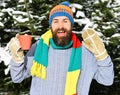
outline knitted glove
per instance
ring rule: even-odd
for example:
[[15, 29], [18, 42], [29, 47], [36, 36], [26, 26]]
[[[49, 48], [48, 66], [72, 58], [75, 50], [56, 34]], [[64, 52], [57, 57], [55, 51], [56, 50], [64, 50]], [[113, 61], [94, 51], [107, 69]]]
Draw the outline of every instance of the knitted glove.
[[11, 51], [13, 60], [17, 63], [22, 63], [24, 61], [24, 57], [23, 50], [20, 49], [20, 45], [19, 41], [17, 37], [19, 36], [17, 34], [16, 37], [14, 37], [10, 40], [9, 45], [9, 50]]
[[92, 52], [98, 61], [103, 60], [108, 56], [107, 52], [103, 43], [99, 36], [97, 34], [95, 30], [91, 29], [88, 29], [84, 31], [82, 35], [83, 39], [83, 44], [86, 48]]

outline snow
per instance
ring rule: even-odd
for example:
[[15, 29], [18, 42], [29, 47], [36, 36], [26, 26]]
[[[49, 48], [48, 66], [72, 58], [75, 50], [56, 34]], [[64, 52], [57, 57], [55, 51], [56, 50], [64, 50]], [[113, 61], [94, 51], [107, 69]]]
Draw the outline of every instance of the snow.
[[7, 75], [9, 71], [9, 63], [11, 59], [12, 58], [10, 54], [6, 49], [8, 47], [0, 47], [0, 62], [3, 61], [6, 66], [8, 66], [7, 70], [6, 68], [5, 71], [6, 76]]
[[12, 15], [13, 10], [14, 12], [13, 8], [6, 8], [8, 9], [3, 9], [2, 12], [7, 12], [11, 17]]
[[[85, 25], [83, 29], [83, 30], [87, 28], [92, 27], [93, 29], [93, 22], [89, 20], [91, 19], [86, 18], [83, 18], [81, 19], [74, 19], [74, 22], [78, 23], [80, 26], [83, 25]], [[94, 26], [94, 28], [95, 28], [95, 27]]]
[[24, 0], [19, 0], [19, 4], [20, 3], [24, 2]]
[[[24, 0], [19, 0], [19, 4], [20, 3], [24, 2]], [[29, 3], [32, 3], [32, 0], [29, 0]]]
[[81, 17], [85, 17], [85, 16], [84, 12], [80, 11], [77, 11], [76, 16], [77, 18]]
[[116, 13], [114, 13], [115, 17], [120, 17], [120, 12]]
[[1, 3], [0, 1], [0, 6], [1, 6], [5, 7], [6, 5], [7, 4], [3, 2]]
[[18, 11], [13, 11], [12, 13], [15, 15], [20, 15], [27, 16], [27, 13], [26, 12]]
[[32, 3], [32, 0], [29, 0], [29, 3]]
[[17, 16], [19, 17], [14, 16], [13, 17], [17, 22], [24, 23], [28, 21], [30, 20], [27, 18], [22, 18], [22, 16]]
[[112, 35], [112, 37], [120, 37], [120, 33], [114, 33], [116, 34]]
[[102, 20], [102, 17], [95, 16], [91, 18], [93, 19], [91, 20], [99, 20], [97, 21]]
[[120, 0], [115, 0], [115, 2], [117, 2], [120, 6]]
[[83, 8], [83, 6], [79, 4], [74, 3], [70, 5], [71, 8], [76, 7], [74, 8], [81, 9]]
[[110, 29], [112, 27], [110, 26], [102, 26], [102, 28], [106, 30], [106, 29]]
[[4, 27], [4, 25], [1, 21], [0, 23], [0, 27]]
[[0, 12], [0, 16], [3, 16], [5, 14], [1, 13]]
[[74, 3], [75, 4], [71, 4], [70, 6], [73, 12], [76, 12], [76, 9], [82, 9], [84, 7], [82, 5]]

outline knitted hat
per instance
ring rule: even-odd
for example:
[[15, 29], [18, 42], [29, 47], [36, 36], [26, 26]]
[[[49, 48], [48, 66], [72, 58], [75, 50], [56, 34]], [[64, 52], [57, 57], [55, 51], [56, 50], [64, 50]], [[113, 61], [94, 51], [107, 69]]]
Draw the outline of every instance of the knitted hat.
[[69, 2], [65, 1], [66, 2], [63, 2], [58, 5], [57, 5], [54, 7], [53, 8], [50, 12], [49, 19], [49, 23], [50, 27], [53, 19], [54, 18], [58, 16], [64, 16], [68, 17], [70, 21], [72, 26], [74, 25], [73, 14], [73, 13], [70, 7], [68, 6], [70, 5]]

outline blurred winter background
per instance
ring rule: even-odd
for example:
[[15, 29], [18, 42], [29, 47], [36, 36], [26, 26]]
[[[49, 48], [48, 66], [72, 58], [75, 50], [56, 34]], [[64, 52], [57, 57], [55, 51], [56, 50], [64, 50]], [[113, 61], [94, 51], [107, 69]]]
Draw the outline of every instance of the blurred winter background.
[[[39, 40], [40, 35], [47, 31], [49, 28], [48, 22], [49, 12], [51, 8], [60, 2], [65, 0], [13, 0], [0, 0], [0, 95], [28, 95], [28, 93], [30, 85], [31, 78], [27, 79], [20, 84], [14, 84], [11, 80], [11, 78], [9, 72], [9, 62], [11, 58], [11, 56], [7, 45], [10, 39], [10, 38], [14, 37], [17, 33], [25, 33], [32, 34], [33, 38], [33, 44], [38, 38]], [[73, 28], [73, 33], [74, 31], [81, 40], [82, 40], [81, 35], [82, 31], [87, 28], [89, 27], [94, 28], [103, 40], [108, 51], [111, 57], [114, 64], [115, 76], [113, 85], [108, 87], [98, 84], [94, 79], [92, 82], [89, 95], [120, 95], [120, 0], [67, 0], [72, 4], [70, 5], [74, 13], [74, 18], [75, 24]]]

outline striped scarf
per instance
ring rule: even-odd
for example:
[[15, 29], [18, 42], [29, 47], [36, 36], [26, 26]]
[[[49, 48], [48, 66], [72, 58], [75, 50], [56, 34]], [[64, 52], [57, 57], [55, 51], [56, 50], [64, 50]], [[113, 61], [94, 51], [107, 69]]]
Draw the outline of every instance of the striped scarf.
[[[66, 79], [65, 90], [64, 95], [77, 95], [76, 89], [77, 85], [77, 83], [80, 73], [81, 66], [82, 50], [81, 43], [74, 33], [72, 33], [72, 36], [71, 41], [73, 42], [72, 46], [72, 50], [71, 54], [72, 53], [70, 58], [70, 62], [69, 65]], [[31, 67], [31, 75], [37, 77], [44, 79], [46, 79], [46, 71], [48, 64], [48, 51], [50, 44], [50, 39], [52, 39], [52, 33], [50, 29], [49, 32], [48, 30], [45, 34], [44, 33], [41, 37], [37, 45], [34, 57], [32, 69]]]

